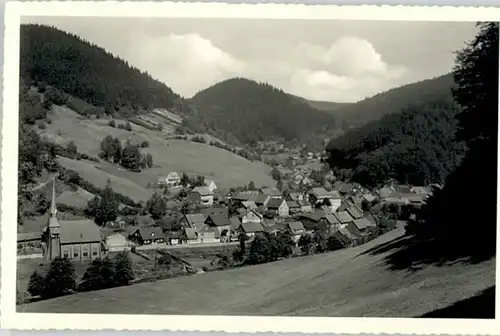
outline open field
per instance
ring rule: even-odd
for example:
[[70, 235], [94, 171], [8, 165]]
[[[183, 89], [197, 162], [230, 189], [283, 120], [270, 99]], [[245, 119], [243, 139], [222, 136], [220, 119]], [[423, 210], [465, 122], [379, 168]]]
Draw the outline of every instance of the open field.
[[263, 265], [203, 274], [198, 276], [177, 278], [125, 287], [79, 294], [17, 307], [19, 312], [81, 313], [190, 314], [244, 315], [271, 315], [407, 317], [419, 316], [434, 310], [446, 307], [457, 301], [471, 297], [493, 285], [495, 280], [495, 259], [477, 265], [461, 264], [440, 267], [428, 266], [416, 272], [402, 271], [391, 271], [384, 262], [384, 254], [372, 255], [362, 253], [380, 244], [386, 243], [401, 236], [404, 231], [400, 228], [359, 247], [323, 254], [285, 260]]
[[99, 187], [103, 187], [109, 177], [114, 190], [125, 195], [137, 200], [145, 200], [149, 198], [153, 191], [145, 188], [148, 182], [155, 183], [160, 176], [165, 176], [171, 171], [185, 172], [189, 174], [202, 175], [215, 181], [219, 188], [227, 188], [245, 185], [252, 181], [258, 186], [274, 186], [275, 183], [270, 176], [270, 167], [260, 162], [251, 162], [239, 156], [225, 150], [210, 145], [181, 140], [169, 140], [164, 138], [163, 133], [135, 125], [132, 132], [111, 127], [107, 125], [108, 120], [87, 120], [79, 118], [77, 113], [67, 108], [55, 106], [50, 117], [52, 121], [42, 133], [63, 146], [73, 140], [77, 146], [79, 151], [98, 157], [100, 142], [108, 133], [124, 142], [128, 139], [135, 143], [147, 140], [151, 147], [141, 149], [143, 153], [149, 153], [153, 155], [154, 167], [139, 173], [130, 172], [105, 163], [98, 164], [84, 160], [78, 161], [65, 158], [60, 159], [61, 164], [80, 173], [85, 179]]

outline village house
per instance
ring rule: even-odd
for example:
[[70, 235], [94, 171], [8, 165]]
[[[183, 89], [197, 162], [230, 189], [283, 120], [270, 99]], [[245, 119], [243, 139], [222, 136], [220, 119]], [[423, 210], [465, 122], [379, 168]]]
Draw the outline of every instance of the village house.
[[289, 208], [286, 201], [283, 199], [271, 199], [269, 203], [267, 205], [267, 210], [271, 213], [276, 216], [283, 217], [288, 217], [289, 215]]
[[196, 243], [201, 244], [215, 243], [220, 242], [221, 238], [220, 233], [221, 233], [216, 226], [211, 226], [205, 225], [200, 228], [196, 233], [197, 233], [197, 238]]
[[324, 188], [320, 187], [316, 187], [311, 189], [308, 193], [310, 203], [315, 206], [320, 203], [324, 203], [327, 198], [334, 213], [341, 205], [341, 197], [339, 193], [335, 191], [328, 192]]
[[166, 234], [165, 235], [165, 240], [168, 245], [178, 245], [182, 243], [183, 233], [185, 232], [181, 231], [171, 231]]
[[196, 192], [195, 192], [192, 190], [191, 190], [187, 192], [187, 198], [192, 204], [196, 205], [200, 205], [202, 200], [200, 193]]
[[216, 183], [212, 180], [205, 180], [205, 185], [213, 194], [216, 191], [217, 187]]
[[301, 221], [294, 221], [286, 224], [285, 230], [290, 233], [293, 242], [296, 244], [302, 235], [306, 233], [306, 231]]
[[234, 203], [246, 201], [255, 201], [258, 197], [260, 195], [259, 191], [252, 190], [250, 191], [243, 191], [236, 193], [233, 195], [231, 195], [231, 202]]
[[261, 194], [255, 199], [254, 203], [255, 203], [257, 207], [261, 207], [265, 208], [270, 200], [272, 198], [268, 195], [264, 194]]
[[165, 243], [165, 237], [161, 228], [159, 227], [140, 227], [134, 231], [130, 237], [130, 239], [140, 245], [162, 244]]
[[241, 232], [247, 235], [247, 237], [253, 238], [256, 234], [257, 234], [266, 232], [262, 224], [260, 223], [252, 222], [248, 222], [246, 223], [242, 223], [240, 226], [240, 232]]
[[305, 199], [298, 201], [298, 203], [300, 206], [300, 212], [307, 213], [313, 212], [312, 211], [312, 207], [310, 203]]
[[229, 218], [230, 220], [230, 232], [229, 239], [230, 241], [234, 241], [238, 240], [239, 226], [240, 228], [241, 223], [240, 219], [238, 217], [234, 216], [233, 216]]
[[91, 260], [101, 257], [102, 249], [102, 242], [100, 228], [91, 220], [86, 219], [80, 220], [58, 220], [57, 215], [55, 184], [55, 177], [53, 180], [52, 201], [48, 220], [48, 224], [42, 231], [42, 241], [45, 245], [45, 259], [52, 260], [58, 257], [63, 257], [75, 260]]
[[106, 237], [105, 241], [105, 245], [106, 249], [108, 252], [121, 251], [129, 249], [130, 245], [126, 238], [126, 237], [119, 233], [115, 233]]
[[20, 250], [30, 250], [41, 247], [42, 237], [41, 233], [39, 232], [32, 232], [28, 233], [18, 233], [17, 236], [17, 249]]
[[361, 208], [360, 208], [356, 205], [354, 204], [346, 208], [347, 213], [354, 219], [359, 219], [363, 217], [364, 215], [364, 213]]
[[199, 213], [195, 214], [184, 214], [180, 220], [179, 223], [182, 228], [191, 228], [195, 229], [200, 227], [204, 225], [205, 217], [203, 214]]
[[241, 222], [242, 223], [247, 223], [251, 222], [262, 223], [263, 217], [261, 214], [254, 210], [250, 209], [249, 210], [245, 210], [243, 211], [239, 214], [238, 218]]
[[214, 195], [212, 191], [207, 187], [196, 187], [193, 189], [193, 193], [197, 193], [199, 194], [201, 199], [201, 203], [199, 203], [203, 206], [211, 206], [213, 205]]
[[349, 215], [350, 214], [346, 211], [339, 211], [334, 214], [334, 216], [338, 219], [339, 223], [339, 227], [346, 227], [355, 220]]
[[198, 244], [201, 242], [198, 240], [198, 236], [194, 228], [188, 227], [187, 227], [183, 229], [183, 232], [181, 238], [181, 243], [184, 244]]
[[297, 219], [301, 222], [306, 230], [311, 232], [316, 231], [329, 232], [331, 224], [327, 218], [325, 213], [320, 211], [309, 213], [303, 213], [299, 214]]
[[262, 188], [259, 190], [262, 195], [267, 195], [272, 199], [278, 199], [282, 197], [282, 193], [276, 188]]
[[354, 233], [362, 237], [363, 241], [366, 241], [369, 237], [374, 231], [375, 228], [373, 228], [372, 223], [370, 223], [367, 219], [363, 217], [364, 218], [355, 219], [353, 222], [349, 223], [347, 227], [349, 231]]
[[257, 209], [257, 206], [255, 202], [253, 201], [245, 201], [241, 202], [241, 205], [244, 209], [249, 210], [253, 210]]
[[301, 208], [300, 204], [296, 201], [286, 201], [287, 205], [288, 206], [290, 215], [293, 215], [298, 213], [301, 212]]
[[287, 201], [296, 201], [296, 202], [304, 200], [304, 194], [299, 192], [292, 192], [288, 194], [286, 198]]
[[165, 183], [168, 187], [172, 187], [180, 185], [181, 177], [181, 175], [177, 172], [169, 172], [169, 173], [165, 178]]
[[[199, 231], [206, 232], [210, 231], [206, 229], [207, 226], [211, 228], [214, 233], [214, 237], [218, 241], [224, 240], [229, 237], [231, 228], [231, 221], [227, 214], [219, 213], [209, 214], [206, 218], [204, 222], [205, 223], [204, 230]], [[197, 233], [200, 234], [200, 232]]]

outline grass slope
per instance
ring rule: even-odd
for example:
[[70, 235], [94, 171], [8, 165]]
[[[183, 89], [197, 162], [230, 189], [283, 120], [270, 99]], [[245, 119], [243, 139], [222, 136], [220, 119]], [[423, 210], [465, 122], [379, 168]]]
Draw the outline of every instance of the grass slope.
[[429, 266], [417, 272], [391, 271], [383, 261], [384, 255], [360, 254], [374, 247], [400, 237], [404, 233], [401, 228], [382, 236], [363, 246], [320, 255], [291, 259], [263, 265], [205, 274], [125, 287], [79, 294], [17, 307], [19, 312], [72, 313], [108, 313], [165, 314], [270, 315], [306, 316], [381, 317], [414, 317], [448, 306], [457, 301], [471, 297], [494, 284], [495, 270], [495, 260], [476, 265]]
[[154, 160], [154, 167], [139, 173], [134, 173], [106, 163], [97, 163], [60, 158], [60, 163], [67, 168], [72, 169], [80, 173], [83, 178], [99, 187], [103, 187], [109, 177], [113, 189], [117, 192], [137, 200], [147, 200], [153, 192], [145, 187], [148, 182], [155, 183], [160, 176], [165, 176], [171, 171], [185, 172], [189, 174], [199, 174], [215, 181], [219, 188], [227, 188], [245, 185], [252, 181], [258, 186], [271, 186], [275, 184], [269, 174], [270, 167], [260, 162], [251, 162], [235, 154], [213, 146], [181, 140], [167, 140], [162, 132], [150, 130], [134, 124], [132, 132], [108, 126], [108, 120], [92, 120], [79, 118], [77, 113], [65, 107], [54, 106], [50, 116], [52, 121], [42, 133], [57, 143], [65, 145], [73, 139], [80, 152], [98, 156], [100, 143], [105, 136], [110, 134], [124, 142], [128, 139], [135, 143], [147, 140], [151, 147], [142, 149], [143, 153], [152, 153]]

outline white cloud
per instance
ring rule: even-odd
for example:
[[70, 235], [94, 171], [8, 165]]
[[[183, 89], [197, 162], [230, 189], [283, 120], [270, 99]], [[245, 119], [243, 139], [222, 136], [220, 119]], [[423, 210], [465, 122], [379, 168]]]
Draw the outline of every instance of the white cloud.
[[[190, 96], [197, 91], [227, 78], [234, 76], [234, 74], [243, 72], [244, 64], [228, 53], [213, 45], [211, 41], [197, 34], [170, 34], [164, 37], [147, 37], [141, 36], [140, 46], [131, 43], [127, 59], [136, 66], [147, 71], [160, 80], [172, 86], [173, 90], [185, 96]], [[132, 39], [138, 41], [138, 36]]]

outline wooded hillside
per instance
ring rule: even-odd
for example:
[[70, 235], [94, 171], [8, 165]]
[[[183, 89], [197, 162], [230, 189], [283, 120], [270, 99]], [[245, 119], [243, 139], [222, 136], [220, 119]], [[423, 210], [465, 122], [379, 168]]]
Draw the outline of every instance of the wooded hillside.
[[81, 99], [95, 106], [105, 107], [107, 113], [135, 114], [138, 110], [154, 107], [159, 108], [171, 108], [179, 101], [180, 97], [164, 84], [153, 78], [148, 74], [131, 66], [125, 61], [107, 52], [103, 49], [80, 38], [52, 27], [30, 24], [21, 26], [20, 57], [20, 75], [30, 84], [51, 85], [68, 94]]
[[318, 110], [278, 89], [270, 85], [241, 78], [234, 78], [219, 83], [196, 94], [191, 101], [191, 107], [194, 111], [197, 122], [212, 130], [217, 130], [225, 138], [235, 138], [243, 144], [247, 144], [263, 140], [282, 140], [288, 142], [329, 133], [335, 128], [335, 119], [330, 113]]

